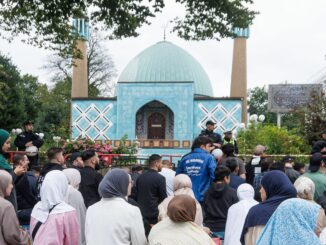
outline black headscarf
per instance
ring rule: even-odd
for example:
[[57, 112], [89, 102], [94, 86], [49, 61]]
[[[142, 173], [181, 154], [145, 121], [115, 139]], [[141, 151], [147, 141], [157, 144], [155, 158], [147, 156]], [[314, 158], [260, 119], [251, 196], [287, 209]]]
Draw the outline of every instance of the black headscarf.
[[285, 200], [296, 197], [297, 192], [293, 185], [289, 179], [286, 174], [281, 171], [277, 170], [273, 170], [265, 174], [262, 179], [261, 184], [265, 190], [267, 197], [267, 199], [261, 203], [252, 207], [249, 211], [246, 218], [241, 238], [241, 241], [244, 245], [244, 237], [248, 229], [248, 228], [260, 225], [266, 225], [268, 221], [274, 212], [281, 203]]
[[129, 182], [129, 177], [127, 173], [124, 170], [120, 169], [113, 169], [113, 170], [107, 173], [102, 180], [99, 185], [99, 193], [101, 197], [105, 198], [120, 197], [124, 199], [127, 195]]

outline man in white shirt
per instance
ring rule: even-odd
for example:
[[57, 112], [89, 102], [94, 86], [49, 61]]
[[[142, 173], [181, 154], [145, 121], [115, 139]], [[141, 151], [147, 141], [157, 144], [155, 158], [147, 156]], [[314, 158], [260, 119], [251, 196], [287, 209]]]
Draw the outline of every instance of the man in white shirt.
[[161, 172], [158, 172], [163, 176], [164, 176], [166, 180], [166, 184], [167, 196], [173, 196], [174, 194], [173, 182], [175, 177], [175, 170], [174, 172], [171, 168], [170, 170], [170, 162], [167, 160], [163, 160], [162, 163], [162, 168]]

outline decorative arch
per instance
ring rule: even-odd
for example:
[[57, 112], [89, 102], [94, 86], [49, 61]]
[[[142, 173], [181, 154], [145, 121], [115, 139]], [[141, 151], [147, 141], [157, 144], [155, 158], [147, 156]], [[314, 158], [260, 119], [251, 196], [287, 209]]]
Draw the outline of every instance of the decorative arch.
[[135, 134], [138, 139], [173, 139], [174, 135], [174, 114], [172, 110], [165, 104], [157, 100], [152, 100], [139, 108], [136, 113]]

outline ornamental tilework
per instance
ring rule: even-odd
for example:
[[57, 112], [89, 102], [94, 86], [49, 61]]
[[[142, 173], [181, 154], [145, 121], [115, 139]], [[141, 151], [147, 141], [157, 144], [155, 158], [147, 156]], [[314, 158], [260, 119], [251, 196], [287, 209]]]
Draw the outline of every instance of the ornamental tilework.
[[199, 134], [201, 130], [206, 128], [206, 123], [209, 119], [216, 123], [216, 132], [223, 134], [223, 132], [231, 130], [231, 131], [236, 130], [239, 126], [241, 122], [241, 115], [242, 107], [241, 100], [229, 100], [218, 99], [214, 100], [196, 100], [194, 103], [194, 138]]
[[115, 139], [116, 133], [116, 101], [108, 100], [74, 100], [72, 103], [72, 139], [75, 139], [79, 137], [87, 137], [93, 140], [104, 140]]

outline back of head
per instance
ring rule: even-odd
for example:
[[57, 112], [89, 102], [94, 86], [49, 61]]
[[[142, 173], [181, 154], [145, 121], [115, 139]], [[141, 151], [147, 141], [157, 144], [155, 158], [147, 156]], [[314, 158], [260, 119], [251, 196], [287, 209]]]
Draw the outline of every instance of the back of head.
[[321, 153], [315, 153], [311, 156], [310, 161], [309, 170], [312, 172], [318, 172], [319, 170], [322, 165], [323, 161], [323, 157]]
[[51, 147], [53, 148], [49, 148], [47, 152], [47, 157], [49, 162], [51, 162], [51, 161], [56, 159], [58, 155], [58, 154], [63, 153], [63, 149], [58, 147]]
[[236, 158], [234, 157], [230, 158], [229, 157], [226, 161], [226, 167], [228, 167], [229, 168], [231, 172], [235, 172], [235, 171], [239, 166], [239, 164]]
[[197, 148], [199, 148], [203, 145], [211, 144], [214, 142], [211, 139], [205, 136], [200, 136], [196, 138], [195, 139], [193, 142], [191, 149], [192, 151]]
[[300, 172], [300, 170], [305, 168], [305, 164], [303, 163], [298, 162], [296, 163], [295, 163], [293, 167], [296, 171]]
[[273, 170], [266, 173], [263, 177], [261, 181], [261, 184], [265, 190], [266, 191], [267, 199], [274, 197], [286, 197], [290, 198], [292, 197], [296, 197], [297, 192], [293, 185], [289, 179], [286, 174], [281, 171], [277, 170]]
[[62, 171], [57, 170], [53, 170], [48, 173], [45, 177], [41, 187], [40, 193], [42, 206], [46, 209], [50, 210], [49, 209], [63, 201], [67, 191], [68, 187], [68, 181], [65, 175]]
[[131, 172], [136, 172], [144, 170], [143, 169], [143, 167], [142, 166], [137, 164], [137, 165], [132, 166], [131, 170], [133, 171]]
[[227, 143], [229, 144], [224, 144], [221, 149], [222, 149], [223, 153], [227, 156], [233, 156], [234, 154], [235, 148], [233, 144]]
[[195, 199], [187, 195], [180, 195], [173, 197], [173, 198], [169, 203], [167, 210], [167, 214], [170, 219], [174, 222], [180, 223], [185, 222], [190, 222], [188, 221], [194, 222], [196, 214], [196, 204]]
[[6, 193], [6, 190], [9, 185], [12, 181], [12, 177], [8, 172], [4, 170], [0, 170], [0, 197], [5, 197]]
[[156, 154], [152, 154], [149, 158], [148, 162], [150, 167], [152, 167], [156, 165], [162, 158], [160, 155]]
[[68, 181], [68, 184], [72, 186], [77, 189], [78, 189], [79, 185], [81, 181], [81, 177], [80, 173], [77, 169], [71, 168], [67, 168], [69, 169], [64, 169], [63, 172], [66, 176]]
[[267, 150], [265, 149], [267, 148], [262, 145], [257, 145], [254, 149], [254, 155], [258, 156], [263, 155], [263, 153]]
[[302, 199], [309, 200], [313, 200], [314, 195], [315, 191], [315, 185], [313, 181], [307, 177], [303, 176], [300, 176], [294, 183], [294, 187], [296, 188], [298, 197]]
[[174, 189], [174, 191], [184, 188], [192, 188], [192, 184], [191, 180], [188, 175], [183, 174], [179, 174], [177, 175], [176, 175], [173, 181]]
[[14, 155], [13, 160], [13, 165], [15, 166], [19, 165], [21, 161], [23, 161], [25, 159], [25, 155], [20, 153], [18, 153]]
[[162, 164], [164, 167], [169, 167], [170, 165], [170, 161], [168, 160], [164, 160], [163, 159]]
[[218, 159], [222, 157], [223, 155], [223, 153], [221, 149], [215, 149], [212, 151], [212, 155], [213, 155], [215, 159]]
[[244, 183], [245, 184], [241, 184], [238, 188], [237, 191], [237, 195], [240, 201], [243, 200], [250, 199], [254, 199], [255, 192], [253, 188], [250, 184]]
[[101, 182], [100, 182], [98, 190], [101, 197], [106, 198], [118, 197], [125, 198], [127, 195], [128, 191], [128, 187], [130, 180], [129, 176], [125, 170], [119, 169], [113, 169], [105, 175]]
[[224, 177], [229, 177], [229, 176], [231, 172], [229, 168], [224, 166], [217, 166], [216, 170], [215, 171], [215, 181], [222, 181], [226, 178]]
[[284, 172], [285, 172], [285, 163], [281, 161], [275, 161], [277, 162], [273, 162], [270, 166], [269, 168], [272, 172], [272, 170], [278, 170]]

